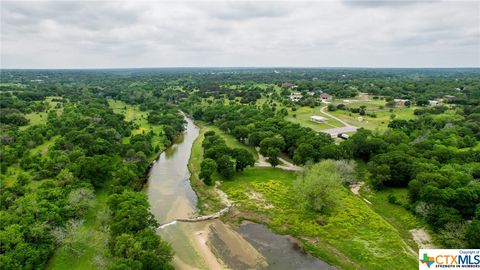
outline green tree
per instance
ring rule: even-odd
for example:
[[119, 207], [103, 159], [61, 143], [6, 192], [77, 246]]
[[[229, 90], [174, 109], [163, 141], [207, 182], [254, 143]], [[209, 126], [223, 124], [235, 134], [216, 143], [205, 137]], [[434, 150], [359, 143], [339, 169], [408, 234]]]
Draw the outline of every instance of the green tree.
[[201, 166], [200, 179], [201, 177], [206, 185], [211, 185], [212, 183], [211, 175], [217, 170], [217, 165], [216, 163], [213, 159], [207, 158], [202, 161]]
[[217, 170], [221, 176], [222, 175], [224, 178], [228, 179], [232, 178], [235, 172], [234, 165], [234, 163], [228, 155], [222, 155], [224, 156], [220, 156], [217, 160]]
[[275, 148], [279, 150], [281, 152], [285, 147], [285, 142], [282, 136], [280, 135], [274, 135], [276, 136], [264, 138], [260, 143], [260, 153], [265, 156], [269, 155], [267, 154], [269, 148]]
[[242, 148], [234, 148], [232, 152], [232, 156], [235, 160], [235, 167], [236, 171], [242, 171], [248, 166], [253, 166], [255, 162], [253, 155], [247, 150]]
[[331, 160], [326, 160], [305, 169], [297, 178], [294, 183], [294, 189], [299, 199], [299, 204], [306, 209], [311, 211], [325, 213], [339, 203], [339, 199], [341, 186], [341, 177], [337, 174], [335, 162]]
[[310, 144], [305, 143], [301, 143], [297, 148], [294, 153], [293, 160], [295, 164], [304, 164], [308, 161], [314, 162], [316, 159], [316, 153], [312, 145]]
[[476, 219], [474, 219], [467, 228], [466, 233], [466, 238], [468, 245], [469, 248], [477, 249], [480, 248], [480, 220]]
[[272, 165], [270, 166], [275, 167], [280, 164], [280, 160], [278, 158], [280, 151], [278, 148], [274, 147], [269, 147], [267, 151], [267, 161]]

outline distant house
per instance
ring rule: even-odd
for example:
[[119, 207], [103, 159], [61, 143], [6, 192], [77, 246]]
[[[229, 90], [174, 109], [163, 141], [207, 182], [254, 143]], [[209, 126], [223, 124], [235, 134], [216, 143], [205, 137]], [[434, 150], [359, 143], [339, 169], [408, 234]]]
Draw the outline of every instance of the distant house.
[[280, 87], [285, 88], [289, 89], [287, 88], [294, 89], [298, 87], [298, 86], [294, 84], [290, 83], [282, 83], [282, 86]]
[[349, 135], [344, 133], [339, 133], [337, 136], [337, 137], [345, 140], [349, 138]]
[[312, 122], [321, 123], [326, 122], [328, 119], [324, 117], [315, 115], [313, 116], [311, 116], [310, 119]]
[[289, 97], [291, 101], [292, 101], [296, 102], [300, 100], [303, 96], [302, 94], [298, 92], [293, 92], [295, 93], [291, 93]]
[[396, 99], [392, 100], [394, 101], [396, 106], [405, 106], [408, 101], [409, 103], [409, 100], [407, 99]]
[[439, 103], [439, 101], [435, 100], [429, 100], [429, 105], [432, 106], [437, 106]]
[[321, 93], [320, 95], [320, 99], [323, 101], [327, 101], [331, 99], [331, 95], [330, 95], [326, 93]]
[[445, 95], [442, 97], [446, 100], [450, 100], [449, 101], [457, 99], [456, 98], [456, 96], [450, 95]]

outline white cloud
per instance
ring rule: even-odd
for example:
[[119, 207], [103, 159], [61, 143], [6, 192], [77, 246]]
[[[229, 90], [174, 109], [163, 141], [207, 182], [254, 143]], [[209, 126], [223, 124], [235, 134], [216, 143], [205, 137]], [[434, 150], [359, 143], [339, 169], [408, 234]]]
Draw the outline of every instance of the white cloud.
[[335, 0], [318, 2], [246, 2], [234, 1], [198, 2], [80, 1], [43, 1], [39, 2], [1, 1], [1, 66], [6, 68], [119, 67], [208, 66], [438, 66], [480, 66], [480, 2], [442, 2], [376, 1]]

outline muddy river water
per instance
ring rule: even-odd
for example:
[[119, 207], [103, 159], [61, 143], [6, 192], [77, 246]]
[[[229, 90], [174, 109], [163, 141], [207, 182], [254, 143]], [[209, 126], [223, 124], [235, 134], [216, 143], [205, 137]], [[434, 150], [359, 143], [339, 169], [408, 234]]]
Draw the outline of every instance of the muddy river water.
[[145, 189], [151, 206], [151, 210], [159, 224], [166, 224], [157, 231], [163, 239], [170, 242], [175, 252], [173, 264], [178, 269], [331, 269], [328, 265], [312, 256], [306, 255], [297, 250], [286, 237], [275, 234], [263, 225], [252, 223], [244, 223], [236, 229], [218, 220], [210, 220], [198, 222], [171, 222], [177, 219], [191, 218], [196, 213], [197, 197], [189, 182], [190, 174], [187, 167], [193, 143], [200, 131], [189, 118], [185, 118], [187, 123], [185, 132], [174, 145], [163, 152], [150, 170], [148, 183]]

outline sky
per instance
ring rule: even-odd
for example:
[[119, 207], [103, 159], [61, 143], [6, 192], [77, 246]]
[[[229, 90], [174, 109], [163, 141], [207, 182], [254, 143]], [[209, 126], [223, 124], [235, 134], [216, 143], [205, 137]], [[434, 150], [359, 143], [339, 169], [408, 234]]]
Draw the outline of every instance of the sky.
[[129, 0], [119, 1], [79, 1], [65, 0], [47, 1], [1, 0], [0, 61], [1, 68], [124, 68], [147, 67], [385, 67], [480, 67], [480, 1], [443, 1], [439, 0], [423, 1], [361, 0], [271, 1], [135, 1]]

